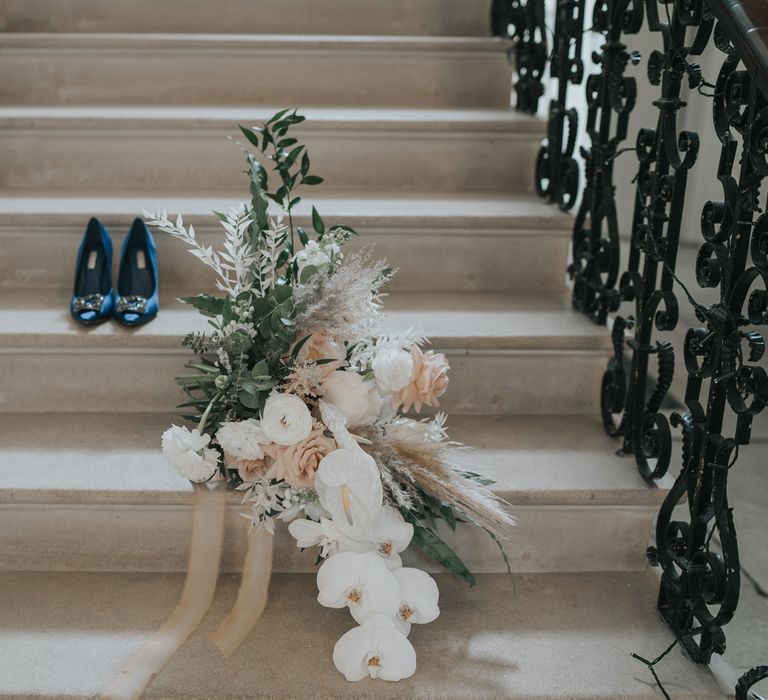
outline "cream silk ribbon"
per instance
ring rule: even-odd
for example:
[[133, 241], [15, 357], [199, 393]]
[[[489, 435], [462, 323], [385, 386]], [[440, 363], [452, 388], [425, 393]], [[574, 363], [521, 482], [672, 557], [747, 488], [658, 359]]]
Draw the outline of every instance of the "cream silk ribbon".
[[[178, 604], [164, 624], [138, 651], [114, 680], [102, 696], [106, 700], [131, 700], [139, 698], [153, 678], [199, 625], [213, 600], [218, 576], [223, 534], [226, 492], [224, 488], [210, 488], [205, 485], [195, 485], [191, 551], [184, 587]], [[232, 654], [257, 622], [266, 604], [272, 561], [273, 538], [268, 532], [249, 532], [243, 576], [235, 605], [209, 639], [227, 656]]]

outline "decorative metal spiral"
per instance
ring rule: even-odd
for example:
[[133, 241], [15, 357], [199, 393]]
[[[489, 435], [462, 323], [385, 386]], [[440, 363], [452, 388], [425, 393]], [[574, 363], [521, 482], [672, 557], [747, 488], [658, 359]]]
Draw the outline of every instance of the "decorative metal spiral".
[[[698, 308], [697, 315], [704, 325], [688, 330], [683, 350], [688, 377], [684, 412], [672, 415], [671, 424], [683, 431], [683, 469], [662, 506], [657, 523], [657, 548], [649, 554], [663, 569], [658, 608], [696, 662], [707, 663], [712, 654], [725, 651], [724, 625], [731, 620], [738, 602], [740, 579], [739, 554], [732, 513], [727, 496], [727, 476], [736, 461], [739, 447], [749, 442], [753, 417], [764, 409], [768, 400], [768, 376], [763, 368], [750, 364], [760, 360], [766, 347], [760, 331], [746, 328], [768, 323], [768, 221], [765, 214], [755, 219], [759, 210], [760, 188], [768, 172], [764, 155], [768, 152], [768, 102], [752, 80], [718, 27], [715, 44], [727, 53], [714, 90], [714, 122], [722, 146], [718, 177], [723, 187], [723, 201], [707, 202], [701, 215], [702, 244], [697, 257], [696, 274], [699, 286], [719, 288], [720, 301], [707, 308]], [[739, 691], [745, 699], [748, 688], [764, 676], [759, 669], [739, 681]], [[728, 410], [737, 416], [734, 435], [723, 436], [724, 418]], [[682, 521], [675, 508], [687, 502], [687, 521]], [[721, 554], [709, 548], [715, 533], [720, 544]], [[743, 157], [736, 158], [740, 144]]]

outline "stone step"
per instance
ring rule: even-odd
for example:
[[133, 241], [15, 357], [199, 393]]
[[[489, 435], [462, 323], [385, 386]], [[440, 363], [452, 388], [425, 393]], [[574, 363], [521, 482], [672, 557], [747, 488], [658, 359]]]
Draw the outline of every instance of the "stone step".
[[[384, 329], [420, 328], [430, 339], [434, 348], [447, 353], [451, 366], [451, 388], [440, 405], [450, 412], [496, 414], [595, 413], [598, 409], [599, 378], [607, 359], [609, 335], [569, 309], [567, 301], [561, 293], [424, 293], [391, 294], [386, 300]], [[113, 322], [86, 329], [68, 317], [68, 295], [5, 293], [0, 308], [0, 350], [5, 378], [0, 386], [0, 412], [32, 412], [49, 410], [52, 405], [63, 411], [169, 411], [184, 397], [172, 378], [185, 372], [183, 364], [193, 357], [179, 343], [187, 332], [208, 330], [207, 321], [193, 310], [173, 303], [173, 290], [168, 290], [159, 318], [143, 327], [128, 330]]]
[[433, 107], [505, 108], [510, 105], [512, 70], [505, 51], [508, 42], [487, 38], [431, 37], [326, 36], [185, 34], [7, 34], [0, 34], [0, 71], [6, 77], [0, 86], [0, 105], [104, 105], [271, 106], [277, 102], [302, 106]]
[[[563, 289], [567, 248], [572, 220], [531, 195], [493, 196], [434, 196], [315, 197], [311, 189], [297, 208], [296, 224], [309, 228], [312, 203], [316, 206], [328, 224], [346, 223], [362, 234], [351, 242], [351, 246], [374, 246], [376, 254], [396, 262], [399, 269], [391, 287], [393, 291], [418, 291], [448, 289], [455, 291], [542, 291]], [[223, 198], [158, 197], [155, 193], [130, 197], [60, 197], [41, 192], [29, 197], [0, 196], [0, 291], [53, 289], [65, 294], [71, 291], [76, 251], [89, 217], [96, 216], [108, 227], [117, 251], [133, 219], [145, 208], [164, 207], [171, 216], [182, 213], [186, 222], [194, 225], [199, 239], [207, 245], [220, 245], [223, 232], [211, 211], [225, 211], [239, 200]], [[200, 286], [203, 268], [184, 252], [180, 243], [161, 233], [157, 235], [162, 285], [174, 288]]]
[[[0, 471], [0, 570], [184, 571], [189, 551], [192, 491], [190, 484], [175, 473], [159, 452], [161, 431], [180, 418], [164, 414], [91, 414], [39, 413], [32, 419], [26, 414], [6, 414], [0, 426], [0, 459], [8, 468]], [[494, 490], [511, 504], [519, 522], [504, 545], [514, 572], [642, 570], [653, 517], [671, 482], [671, 477], [649, 486], [639, 477], [630, 461], [615, 456], [615, 443], [604, 435], [597, 416], [450, 416], [448, 425], [451, 438], [473, 446], [473, 450], [457, 452], [456, 461], [495, 480]], [[483, 533], [467, 527], [448, 537], [474, 572], [500, 572], [505, 570], [496, 545]], [[248, 522], [239, 515], [246, 510], [238, 492], [229, 495], [222, 565], [225, 571], [240, 571]], [[315, 553], [299, 551], [283, 524], [276, 533], [275, 568], [279, 571], [314, 571]], [[440, 568], [418, 555], [408, 555], [433, 571]]]
[[[247, 196], [247, 183], [243, 178], [244, 156], [235, 144], [226, 142], [228, 136], [245, 141], [236, 124], [259, 125], [278, 109], [252, 108], [17, 108], [0, 108], [0, 187], [7, 195], [44, 191], [82, 195], [156, 193], [156, 197], [184, 192], [187, 196], [242, 193]], [[324, 192], [369, 193], [386, 191], [462, 193], [532, 191], [534, 161], [544, 129], [544, 122], [509, 110], [317, 109], [304, 110], [308, 121], [295, 129], [295, 135], [309, 146], [314, 173], [325, 177]]]
[[490, 0], [324, 0], [320, 3], [315, 0], [220, 0], [214, 5], [208, 0], [186, 0], [182, 3], [159, 3], [148, 0], [58, 0], [54, 3], [44, 0], [4, 0], [0, 21], [0, 30], [7, 32], [85, 32], [194, 33], [203, 31], [213, 33], [316, 34], [418, 35], [486, 36], [490, 33]]
[[[272, 579], [268, 606], [257, 626], [232, 656], [225, 659], [207, 638], [234, 604], [238, 581], [234, 575], [220, 576], [214, 603], [199, 629], [153, 680], [142, 698], [170, 700], [194, 697], [217, 699], [260, 697], [284, 700], [299, 698], [449, 698], [453, 700], [656, 700], [660, 695], [648, 670], [629, 655], [633, 652], [652, 659], [673, 641], [673, 635], [653, 612], [657, 593], [656, 577], [647, 573], [531, 574], [516, 576], [516, 591], [505, 575], [483, 575], [474, 590], [448, 576], [439, 576], [441, 616], [430, 625], [416, 626], [410, 636], [418, 657], [416, 675], [399, 683], [365, 680], [352, 685], [334, 670], [331, 659], [334, 642], [354, 624], [347, 612], [319, 607], [313, 575], [277, 574]], [[183, 583], [181, 574], [90, 574], [86, 573], [1, 573], [0, 584], [4, 592], [4, 619], [0, 647], [0, 697], [29, 698], [94, 697], [101, 694], [138, 649], [164, 622], [177, 603]], [[711, 700], [724, 698], [708, 669], [691, 663], [676, 647], [657, 668], [661, 678], [676, 700]], [[296, 672], [296, 647], [301, 647], [300, 672]]]

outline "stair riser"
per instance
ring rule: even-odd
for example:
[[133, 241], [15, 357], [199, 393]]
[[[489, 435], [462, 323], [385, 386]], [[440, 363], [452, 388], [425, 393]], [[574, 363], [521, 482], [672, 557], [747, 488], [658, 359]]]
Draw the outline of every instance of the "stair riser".
[[[164, 129], [0, 129], [0, 189], [17, 191], [84, 192], [154, 193], [161, 202], [163, 193], [216, 194], [247, 193], [242, 152], [225, 138], [227, 134], [237, 135], [234, 123], [203, 129], [171, 126]], [[538, 135], [463, 131], [427, 132], [404, 128], [366, 131], [346, 130], [340, 129], [317, 131], [297, 130], [312, 154], [313, 172], [325, 178], [323, 192], [436, 191], [440, 192], [501, 191], [531, 191], [534, 158], [539, 147]]]
[[[192, 509], [186, 506], [116, 506], [0, 505], [0, 570], [177, 572], [186, 570], [189, 555]], [[643, 569], [654, 509], [648, 507], [602, 506], [596, 507], [541, 506], [515, 508], [521, 522], [504, 545], [513, 572], [639, 571]], [[460, 526], [458, 535], [445, 537], [458, 550], [470, 569], [476, 572], [505, 572], [504, 564], [496, 544], [482, 531]], [[240, 516], [245, 507], [231, 506], [226, 515], [221, 566], [223, 571], [242, 571], [248, 522]], [[315, 570], [315, 551], [300, 552], [284, 526], [280, 524], [276, 533], [274, 570], [280, 572], [311, 572]], [[406, 562], [431, 571], [440, 571], [439, 567], [419, 554], [408, 552]]]
[[[549, 291], [563, 288], [567, 249], [566, 232], [544, 230], [523, 232], [494, 231], [486, 233], [475, 230], [456, 231], [414, 229], [382, 230], [357, 228], [364, 235], [351, 241], [350, 248], [373, 245], [376, 254], [396, 263], [399, 271], [389, 288], [393, 291]], [[82, 236], [83, 225], [77, 228], [0, 229], [0, 290], [43, 289], [58, 290], [64, 299], [71, 291], [76, 252]], [[161, 233], [154, 236], [158, 246], [162, 287], [196, 294], [204, 290], [208, 277], [203, 267], [184, 252], [182, 244]], [[195, 226], [199, 240], [205, 244], [221, 245], [221, 234], [217, 232], [202, 232]], [[112, 227], [107, 219], [103, 221], [113, 234], [115, 249], [119, 252], [126, 225]], [[345, 223], [357, 227], [354, 219], [344, 219]], [[118, 254], [114, 264], [117, 273]]]
[[198, 47], [158, 48], [155, 43], [124, 49], [88, 48], [88, 40], [83, 40], [83, 50], [50, 48], [6, 49], [0, 55], [0, 72], [6, 77], [0, 86], [0, 103], [11, 105], [152, 105], [223, 106], [297, 104], [302, 106], [479, 107], [505, 108], [510, 104], [511, 69], [501, 44], [491, 43], [493, 50], [463, 50], [460, 46], [435, 50], [410, 50], [399, 45], [384, 49], [348, 48], [340, 47], [212, 48], [202, 44]]
[[[113, 337], [119, 350], [95, 348], [87, 353], [55, 348], [38, 350], [46, 341], [41, 337], [28, 348], [6, 349], [0, 357], [4, 371], [4, 379], [0, 391], [0, 412], [80, 411], [99, 412], [167, 412], [183, 401], [183, 394], [174, 382], [174, 376], [189, 372], [182, 366], [194, 356], [183, 351], [126, 347], [124, 334]], [[593, 414], [598, 412], [599, 381], [605, 365], [606, 353], [599, 351], [516, 351], [448, 350], [447, 354], [451, 366], [450, 389], [443, 398], [440, 409], [459, 414]]]
[[253, 0], [221, 0], [213, 4], [208, 0], [185, 0], [182, 11], [176, 4], [158, 3], [152, 0], [73, 0], [5, 0], [0, 18], [0, 29], [4, 31], [25, 32], [156, 32], [293, 34], [430, 35], [486, 36], [489, 32], [490, 0], [332, 0], [273, 0], [257, 2]]

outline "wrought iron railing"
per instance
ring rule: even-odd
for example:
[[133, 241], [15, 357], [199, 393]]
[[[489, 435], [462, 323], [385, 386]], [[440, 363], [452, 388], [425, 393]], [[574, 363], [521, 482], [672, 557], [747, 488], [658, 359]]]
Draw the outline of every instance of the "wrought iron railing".
[[[682, 468], [659, 512], [655, 546], [647, 551], [650, 562], [663, 568], [658, 608], [694, 662], [705, 663], [725, 649], [724, 627], [732, 618], [739, 598], [740, 572], [738, 548], [727, 491], [728, 474], [741, 447], [750, 441], [752, 420], [768, 403], [768, 375], [758, 364], [766, 346], [759, 327], [768, 323], [768, 213], [763, 213], [761, 185], [768, 172], [768, 4], [763, 0], [595, 0], [591, 20], [585, 18], [585, 0], [493, 0], [493, 34], [515, 39], [517, 109], [535, 114], [547, 83], [547, 67], [557, 95], [549, 103], [547, 139], [537, 159], [535, 178], [538, 194], [565, 210], [576, 206], [570, 267], [573, 306], [598, 324], [613, 323], [614, 353], [603, 378], [601, 400], [605, 429], [623, 441], [623, 452], [632, 456], [645, 479], [661, 478], [675, 459]], [[698, 134], [677, 127], [686, 86], [710, 101], [720, 152], [718, 176], [723, 191], [722, 200], [707, 202], [701, 214], [701, 244], [694, 269], [699, 286], [720, 291], [717, 303], [701, 305], [678, 278], [676, 270], [688, 175], [696, 162], [700, 146]], [[626, 259], [621, 256], [621, 232], [617, 214], [614, 161], [624, 150], [636, 151], [635, 201]], [[624, 73], [629, 63], [645, 62], [648, 81], [656, 90], [657, 125], [638, 128], [634, 148], [624, 148], [638, 92], [636, 81]], [[691, 306], [700, 324], [688, 330], [681, 348], [653, 338], [656, 332], [674, 331], [680, 316], [680, 304]], [[678, 363], [688, 372], [683, 408], [668, 415], [662, 409]], [[712, 47], [723, 54], [722, 68], [714, 84], [707, 82], [696, 59]], [[596, 70], [585, 77], [581, 54], [583, 35], [595, 31], [602, 42], [591, 58]], [[658, 40], [657, 48], [642, 58], [630, 45], [644, 26]], [[742, 677], [736, 695], [747, 699], [749, 688], [768, 675], [766, 667], [758, 667]], [[589, 144], [582, 149], [583, 185], [579, 201], [579, 170], [574, 154], [580, 118]], [[581, 89], [583, 115], [567, 101]], [[724, 421], [734, 415], [736, 428], [724, 435]], [[632, 304], [632, 314], [618, 315], [624, 301]], [[673, 429], [681, 431], [682, 441], [673, 444]], [[676, 507], [687, 502], [685, 519]], [[710, 545], [717, 534], [719, 552]]]

